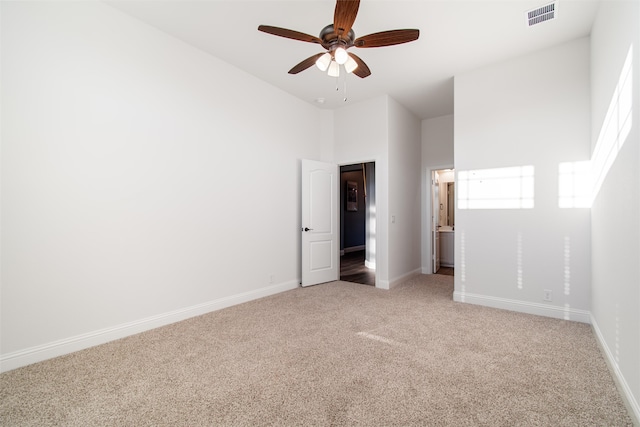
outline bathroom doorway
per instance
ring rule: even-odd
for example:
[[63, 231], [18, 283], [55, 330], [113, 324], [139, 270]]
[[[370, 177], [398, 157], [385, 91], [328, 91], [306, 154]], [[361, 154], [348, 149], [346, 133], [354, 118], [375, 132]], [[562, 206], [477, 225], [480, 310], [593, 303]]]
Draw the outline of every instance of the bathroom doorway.
[[434, 274], [454, 275], [454, 252], [455, 230], [455, 173], [454, 169], [433, 170], [431, 179], [432, 185], [431, 245], [432, 253], [432, 270]]

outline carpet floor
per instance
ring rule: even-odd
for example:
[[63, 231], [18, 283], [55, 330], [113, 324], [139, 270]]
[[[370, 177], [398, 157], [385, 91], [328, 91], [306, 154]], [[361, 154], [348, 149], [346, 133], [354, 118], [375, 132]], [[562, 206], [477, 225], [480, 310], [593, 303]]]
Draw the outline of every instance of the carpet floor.
[[0, 374], [0, 424], [8, 426], [233, 426], [287, 425], [384, 426], [632, 426], [631, 422], [589, 325], [452, 302], [453, 277], [440, 275], [418, 276], [389, 291], [340, 281], [291, 291], [225, 309], [68, 355]]

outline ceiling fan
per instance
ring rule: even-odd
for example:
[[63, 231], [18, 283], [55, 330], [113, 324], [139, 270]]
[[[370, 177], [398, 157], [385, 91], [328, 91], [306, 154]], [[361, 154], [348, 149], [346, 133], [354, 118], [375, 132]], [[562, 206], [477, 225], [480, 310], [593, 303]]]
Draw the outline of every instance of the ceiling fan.
[[258, 30], [267, 33], [287, 38], [321, 45], [326, 51], [314, 55], [302, 61], [289, 70], [289, 74], [296, 74], [316, 64], [323, 71], [328, 70], [328, 74], [335, 77], [339, 76], [340, 65], [344, 66], [347, 73], [352, 73], [362, 78], [369, 76], [372, 72], [363, 60], [353, 53], [348, 53], [347, 49], [352, 47], [363, 48], [390, 46], [409, 42], [419, 39], [419, 29], [403, 29], [384, 31], [356, 38], [352, 26], [356, 18], [360, 0], [337, 0], [333, 23], [323, 28], [318, 37], [288, 29], [265, 25], [259, 25]]

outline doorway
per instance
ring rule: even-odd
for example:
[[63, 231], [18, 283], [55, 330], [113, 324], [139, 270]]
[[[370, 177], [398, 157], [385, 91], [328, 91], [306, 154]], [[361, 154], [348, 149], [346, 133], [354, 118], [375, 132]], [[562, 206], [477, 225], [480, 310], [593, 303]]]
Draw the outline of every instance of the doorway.
[[455, 173], [454, 169], [433, 170], [431, 179], [432, 185], [431, 239], [432, 259], [432, 273], [437, 274], [454, 275], [454, 252], [455, 230]]
[[341, 165], [340, 167], [340, 280], [375, 286], [375, 237], [376, 231], [375, 208], [375, 162]]

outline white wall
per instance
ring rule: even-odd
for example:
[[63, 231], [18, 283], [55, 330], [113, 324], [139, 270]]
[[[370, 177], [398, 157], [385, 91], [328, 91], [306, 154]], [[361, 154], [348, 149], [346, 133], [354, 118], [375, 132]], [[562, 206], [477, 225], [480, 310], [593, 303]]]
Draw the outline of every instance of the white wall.
[[332, 157], [331, 142], [309, 130], [323, 127], [333, 118], [251, 76], [98, 2], [2, 2], [2, 245], [1, 362], [5, 370], [215, 309], [297, 286], [300, 274], [299, 211], [299, 158]]
[[592, 205], [592, 323], [604, 348], [609, 361], [638, 422], [640, 422], [640, 204], [640, 146], [640, 91], [637, 86], [640, 81], [640, 4], [636, 2], [609, 1], [601, 3], [591, 35], [591, 81], [592, 107], [591, 146], [595, 148], [621, 74], [625, 60], [631, 47], [633, 62], [633, 89], [629, 96], [632, 100], [632, 127], [626, 139], [621, 140], [622, 146], [603, 183]]
[[422, 157], [424, 165], [439, 167], [445, 165], [452, 165], [454, 160], [454, 115], [446, 115], [440, 117], [432, 118], [423, 120], [421, 124], [422, 140]]
[[420, 182], [421, 174], [421, 125], [420, 120], [394, 100], [389, 97], [389, 213], [390, 217], [389, 232], [389, 277], [391, 286], [405, 280], [409, 277], [420, 272], [421, 236], [421, 198], [420, 194], [421, 186]]
[[[336, 162], [341, 165], [375, 161], [376, 204], [375, 208], [376, 224], [376, 251], [375, 255], [376, 275], [376, 287], [387, 289], [419, 270], [420, 254], [419, 238], [420, 234], [419, 189], [420, 166], [419, 162], [420, 138], [420, 121], [394, 100], [387, 96], [383, 96], [370, 100], [348, 105], [335, 111], [335, 145], [333, 150]], [[391, 224], [391, 215], [396, 216], [396, 223]]]
[[[558, 204], [558, 168], [560, 163], [586, 160], [590, 157], [589, 124], [589, 38], [583, 38], [542, 51], [466, 73], [455, 78], [455, 142], [454, 153], [457, 178], [457, 194], [461, 195], [459, 178], [461, 171], [531, 165], [535, 168], [535, 204], [533, 209], [472, 209], [456, 211], [455, 270], [455, 300], [469, 302], [568, 319], [588, 322], [590, 305], [590, 209], [559, 209]], [[544, 290], [552, 291], [552, 302], [543, 301]]]
[[447, 115], [422, 121], [422, 166], [421, 189], [422, 206], [421, 221], [422, 226], [421, 251], [422, 274], [431, 274], [433, 269], [432, 259], [431, 230], [431, 214], [432, 210], [431, 189], [431, 170], [454, 167], [454, 115]]
[[388, 212], [389, 200], [389, 148], [388, 139], [389, 131], [388, 96], [383, 96], [367, 101], [348, 105], [335, 111], [334, 119], [335, 143], [333, 150], [335, 162], [341, 165], [375, 161], [376, 203], [376, 251], [375, 255], [376, 275], [376, 287], [389, 288], [389, 261], [388, 257], [389, 239], [389, 216]]

